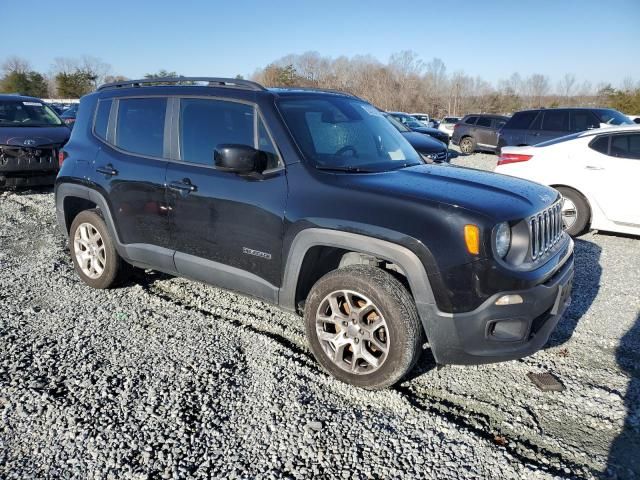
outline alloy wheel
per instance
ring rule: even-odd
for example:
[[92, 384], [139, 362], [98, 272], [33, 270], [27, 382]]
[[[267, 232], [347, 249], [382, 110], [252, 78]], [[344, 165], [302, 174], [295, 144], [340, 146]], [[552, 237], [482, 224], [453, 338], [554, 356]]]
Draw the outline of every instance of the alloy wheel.
[[96, 279], [100, 277], [104, 271], [106, 264], [106, 252], [104, 242], [98, 230], [91, 223], [81, 223], [75, 231], [74, 240], [74, 254], [78, 265], [82, 272], [88, 277], [92, 279]]
[[317, 337], [324, 352], [333, 363], [348, 372], [358, 374], [368, 374], [377, 370], [384, 364], [389, 352], [390, 342], [388, 326], [378, 307], [369, 299], [361, 294], [347, 289], [330, 293], [321, 301], [316, 316], [316, 329]]
[[472, 152], [473, 147], [472, 142], [469, 138], [466, 138], [461, 141], [460, 146], [461, 151], [465, 154], [471, 154]]

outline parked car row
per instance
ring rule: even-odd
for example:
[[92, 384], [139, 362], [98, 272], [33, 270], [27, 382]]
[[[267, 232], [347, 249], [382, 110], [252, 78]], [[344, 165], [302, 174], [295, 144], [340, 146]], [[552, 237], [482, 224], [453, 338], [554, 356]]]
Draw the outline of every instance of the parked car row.
[[532, 146], [503, 147], [495, 172], [523, 178], [554, 187], [564, 196], [562, 211], [566, 231], [572, 235], [578, 235], [588, 228], [629, 234], [640, 235], [640, 205], [636, 193], [640, 170], [640, 125], [626, 125], [600, 128], [572, 134]]
[[411, 115], [403, 112], [388, 112], [391, 116], [400, 122], [412, 131], [428, 135], [448, 145], [449, 143], [449, 136], [443, 132], [435, 128], [431, 128], [426, 126]]
[[613, 109], [599, 108], [553, 108], [549, 109], [536, 109], [517, 112], [511, 117], [487, 114], [471, 114], [467, 115], [454, 125], [451, 140], [454, 145], [458, 145], [462, 153], [470, 154], [476, 151], [489, 151], [499, 153], [503, 147], [512, 146], [523, 146], [534, 145], [570, 134], [603, 127], [634, 124], [632, 119]]

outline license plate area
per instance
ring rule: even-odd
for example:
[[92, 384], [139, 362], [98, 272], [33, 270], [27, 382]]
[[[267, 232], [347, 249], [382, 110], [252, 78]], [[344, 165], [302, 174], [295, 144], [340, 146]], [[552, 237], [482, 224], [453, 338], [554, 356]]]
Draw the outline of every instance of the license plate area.
[[570, 302], [571, 293], [573, 282], [573, 274], [565, 283], [559, 286], [558, 291], [555, 302], [550, 312], [553, 315], [557, 315], [560, 310], [564, 308], [564, 306]]

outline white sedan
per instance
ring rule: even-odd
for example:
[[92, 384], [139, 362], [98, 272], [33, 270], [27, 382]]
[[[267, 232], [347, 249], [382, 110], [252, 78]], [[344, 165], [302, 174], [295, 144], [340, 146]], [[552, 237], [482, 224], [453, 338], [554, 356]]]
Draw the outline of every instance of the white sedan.
[[453, 134], [454, 127], [456, 123], [460, 122], [461, 118], [457, 117], [448, 116], [443, 118], [438, 127], [439, 130], [443, 132], [448, 134], [450, 138]]
[[589, 130], [531, 146], [521, 147], [503, 147], [495, 172], [523, 178], [554, 187], [564, 196], [563, 217], [565, 228], [570, 235], [577, 235], [588, 229], [609, 231], [636, 235], [640, 235], [640, 202], [638, 194], [640, 187], [640, 126], [620, 126]]

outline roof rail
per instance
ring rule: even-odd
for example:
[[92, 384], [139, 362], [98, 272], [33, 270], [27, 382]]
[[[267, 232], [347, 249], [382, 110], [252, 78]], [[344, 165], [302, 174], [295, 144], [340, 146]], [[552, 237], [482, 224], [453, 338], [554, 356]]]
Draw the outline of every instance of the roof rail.
[[287, 87], [275, 87], [276, 91], [279, 88], [286, 90], [290, 90], [294, 91], [298, 90], [303, 91], [311, 91], [324, 92], [338, 94], [353, 97], [358, 99], [362, 99], [356, 95], [349, 92], [336, 89], [323, 88], [319, 87], [309, 87], [291, 86]]
[[138, 87], [151, 84], [176, 84], [188, 82], [208, 82], [208, 87], [223, 87], [245, 89], [256, 91], [261, 91], [266, 90], [263, 86], [255, 82], [242, 79], [238, 79], [214, 77], [160, 77], [156, 78], [148, 78], [137, 80], [129, 80], [104, 84], [98, 87], [97, 90], [101, 90], [113, 88], [134, 87]]

